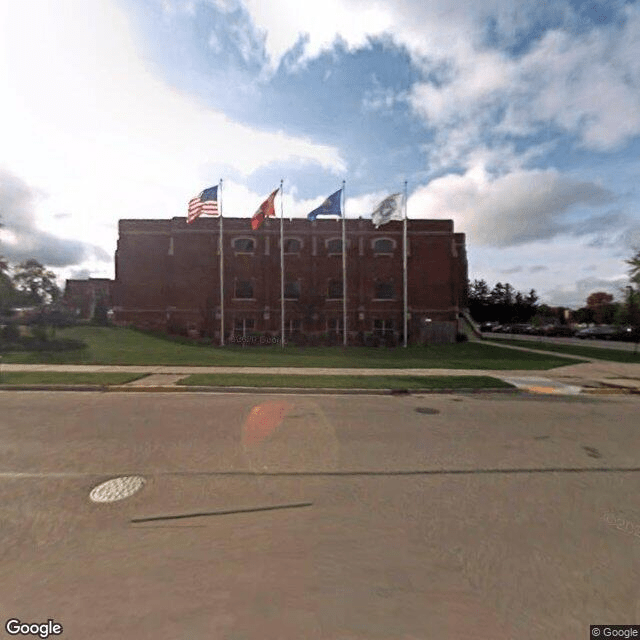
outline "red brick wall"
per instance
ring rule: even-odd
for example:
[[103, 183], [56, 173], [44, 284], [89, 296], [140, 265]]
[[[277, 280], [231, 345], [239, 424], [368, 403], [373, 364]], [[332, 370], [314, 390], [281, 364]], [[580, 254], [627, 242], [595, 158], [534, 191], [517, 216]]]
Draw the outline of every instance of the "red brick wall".
[[92, 317], [96, 304], [102, 301], [108, 307], [112, 307], [112, 290], [114, 282], [110, 279], [94, 278], [90, 278], [86, 280], [81, 280], [67, 279], [63, 299], [63, 303], [81, 318], [88, 319]]
[[[215, 311], [219, 306], [219, 219], [201, 218], [189, 226], [183, 217], [170, 220], [120, 220], [113, 302], [117, 321], [165, 329], [169, 324], [186, 325], [214, 334], [220, 327]], [[253, 318], [256, 332], [280, 333], [280, 221], [271, 219], [254, 233], [248, 219], [224, 218], [225, 333], [231, 332], [235, 318]], [[347, 220], [347, 294], [348, 328], [350, 334], [373, 331], [374, 319], [393, 320], [395, 331], [402, 330], [403, 290], [402, 246], [402, 222], [394, 221], [376, 230], [369, 220]], [[408, 220], [408, 306], [412, 316], [410, 337], [418, 339], [424, 319], [456, 323], [458, 310], [466, 299], [467, 270], [464, 234], [454, 233], [451, 220]], [[325, 332], [329, 318], [342, 318], [342, 300], [327, 300], [327, 287], [330, 279], [342, 280], [342, 255], [327, 255], [326, 240], [341, 237], [341, 222], [335, 219], [312, 222], [302, 219], [284, 220], [284, 235], [301, 239], [302, 247], [298, 255], [285, 255], [285, 278], [300, 281], [300, 300], [286, 302], [285, 319], [300, 319], [305, 334]], [[254, 300], [234, 299], [234, 284], [237, 279], [252, 281]], [[256, 248], [250, 256], [233, 250], [232, 240], [238, 237], [254, 238]], [[394, 283], [393, 300], [375, 300], [376, 280]], [[387, 237], [396, 243], [392, 255], [375, 255], [372, 241]], [[263, 318], [269, 306], [269, 320]]]

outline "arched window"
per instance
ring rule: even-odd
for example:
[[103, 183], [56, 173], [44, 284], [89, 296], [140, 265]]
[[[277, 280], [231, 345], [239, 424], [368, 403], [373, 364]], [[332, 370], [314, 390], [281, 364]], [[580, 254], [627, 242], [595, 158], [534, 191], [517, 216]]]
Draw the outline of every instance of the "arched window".
[[236, 252], [245, 253], [253, 253], [255, 250], [255, 240], [252, 238], [235, 238], [233, 241], [233, 247]]
[[394, 240], [387, 238], [378, 238], [373, 241], [373, 250], [375, 255], [387, 255], [392, 254], [395, 248], [395, 244]]

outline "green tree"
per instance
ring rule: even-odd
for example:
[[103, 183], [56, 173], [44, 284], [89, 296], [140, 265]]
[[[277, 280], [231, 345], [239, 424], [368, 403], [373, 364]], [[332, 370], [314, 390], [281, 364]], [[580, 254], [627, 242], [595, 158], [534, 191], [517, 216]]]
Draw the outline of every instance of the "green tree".
[[100, 326], [109, 326], [108, 309], [106, 299], [102, 296], [100, 296], [96, 303], [92, 320], [93, 323]]
[[630, 283], [625, 290], [624, 313], [624, 321], [633, 328], [636, 338], [636, 344], [634, 354], [637, 354], [640, 341], [640, 249], [635, 248], [635, 253], [630, 259], [625, 262], [630, 266], [628, 271]]
[[9, 315], [12, 307], [15, 303], [16, 295], [15, 287], [10, 275], [8, 262], [2, 257], [0, 257], [0, 314], [5, 315]]
[[60, 298], [61, 294], [56, 282], [56, 275], [51, 271], [47, 270], [44, 266], [34, 259], [30, 259], [18, 265], [14, 270], [14, 276], [13, 281], [17, 290], [23, 293], [25, 297], [31, 304], [39, 304], [55, 302]]
[[636, 291], [640, 291], [640, 249], [635, 248], [635, 253], [630, 259], [625, 261], [629, 266], [629, 277], [633, 287], [635, 287]]

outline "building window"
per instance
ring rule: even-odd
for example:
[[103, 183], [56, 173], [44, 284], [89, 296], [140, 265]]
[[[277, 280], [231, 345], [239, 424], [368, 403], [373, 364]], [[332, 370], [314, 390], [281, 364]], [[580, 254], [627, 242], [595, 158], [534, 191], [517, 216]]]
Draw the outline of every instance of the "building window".
[[285, 299], [298, 300], [300, 297], [300, 285], [299, 281], [289, 281], [284, 283], [284, 293]]
[[235, 284], [235, 298], [242, 299], [253, 299], [253, 284], [249, 281], [245, 281], [237, 280]]
[[284, 254], [295, 254], [300, 252], [302, 247], [302, 243], [300, 239], [296, 238], [285, 238], [284, 243]]
[[392, 255], [395, 247], [395, 244], [393, 240], [388, 238], [380, 238], [373, 241], [373, 250], [375, 255]]
[[328, 286], [328, 290], [327, 295], [328, 299], [342, 299], [343, 295], [343, 284], [341, 280], [330, 280]]
[[252, 318], [236, 318], [234, 322], [234, 335], [239, 336], [246, 337], [247, 333], [254, 331], [255, 325], [255, 320]]
[[329, 255], [342, 254], [342, 240], [339, 238], [335, 238], [326, 241], [327, 252]]
[[394, 287], [392, 282], [377, 282], [375, 286], [375, 299], [384, 300], [389, 300], [394, 298]]
[[373, 325], [374, 334], [379, 336], [383, 336], [393, 334], [393, 321], [389, 319], [375, 319]]
[[327, 331], [332, 334], [334, 333], [341, 336], [343, 332], [343, 318], [329, 318], [327, 321]]
[[255, 240], [252, 238], [235, 238], [233, 241], [233, 246], [235, 251], [241, 253], [253, 253], [255, 249]]
[[290, 337], [301, 334], [302, 326], [300, 319], [292, 319], [285, 322], [285, 337]]

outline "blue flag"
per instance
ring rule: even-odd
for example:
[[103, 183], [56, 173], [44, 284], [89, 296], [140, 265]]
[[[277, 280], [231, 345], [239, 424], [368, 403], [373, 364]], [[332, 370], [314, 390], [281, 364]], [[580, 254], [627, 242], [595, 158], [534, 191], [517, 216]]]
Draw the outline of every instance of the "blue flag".
[[342, 189], [340, 189], [325, 200], [320, 207], [317, 208], [308, 214], [307, 219], [314, 221], [318, 215], [336, 215], [342, 218], [341, 201]]

